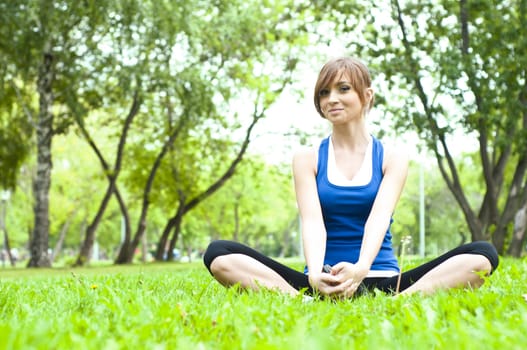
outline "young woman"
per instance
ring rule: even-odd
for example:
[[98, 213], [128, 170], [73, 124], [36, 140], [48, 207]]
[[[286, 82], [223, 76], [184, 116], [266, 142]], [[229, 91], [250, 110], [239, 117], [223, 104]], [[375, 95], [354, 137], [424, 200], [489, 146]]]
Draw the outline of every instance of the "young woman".
[[[399, 150], [385, 146], [368, 132], [366, 117], [373, 104], [374, 94], [368, 69], [360, 60], [345, 57], [331, 60], [324, 65], [319, 74], [314, 93], [314, 104], [318, 113], [332, 124], [332, 133], [317, 148], [298, 152], [293, 158], [293, 170], [297, 201], [300, 213], [306, 269], [302, 272], [294, 270], [240, 243], [220, 240], [211, 242], [204, 256], [205, 264], [213, 276], [225, 286], [239, 284], [245, 288], [272, 288], [294, 295], [301, 291], [310, 294], [318, 293], [326, 297], [347, 298], [376, 288], [388, 293], [395, 293], [400, 270], [392, 247], [390, 227], [392, 216], [407, 177], [408, 157]], [[498, 267], [498, 256], [494, 247], [486, 242], [473, 242], [454, 249], [439, 257], [401, 275], [399, 290], [402, 294], [420, 292], [428, 294], [440, 289], [458, 287], [479, 287], [484, 281], [482, 276], [491, 274]]]

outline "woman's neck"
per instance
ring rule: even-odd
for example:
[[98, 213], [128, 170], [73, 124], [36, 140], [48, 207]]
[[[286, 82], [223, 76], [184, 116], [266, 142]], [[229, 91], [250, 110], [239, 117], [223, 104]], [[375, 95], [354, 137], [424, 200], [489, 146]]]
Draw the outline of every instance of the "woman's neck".
[[356, 125], [334, 126], [331, 137], [334, 149], [362, 150], [366, 148], [370, 140], [370, 135], [365, 125], [361, 124], [362, 125]]

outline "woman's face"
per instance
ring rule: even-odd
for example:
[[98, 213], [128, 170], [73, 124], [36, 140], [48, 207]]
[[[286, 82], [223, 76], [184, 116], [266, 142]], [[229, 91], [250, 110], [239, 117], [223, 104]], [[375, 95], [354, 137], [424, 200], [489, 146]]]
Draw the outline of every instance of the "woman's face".
[[[351, 80], [348, 74], [344, 73], [342, 74], [338, 74], [334, 80], [330, 85], [320, 90], [319, 95], [320, 107], [326, 119], [334, 123], [348, 122], [354, 120], [359, 120], [363, 115], [364, 107], [357, 93], [351, 84]], [[367, 97], [369, 101], [369, 95], [367, 94]]]

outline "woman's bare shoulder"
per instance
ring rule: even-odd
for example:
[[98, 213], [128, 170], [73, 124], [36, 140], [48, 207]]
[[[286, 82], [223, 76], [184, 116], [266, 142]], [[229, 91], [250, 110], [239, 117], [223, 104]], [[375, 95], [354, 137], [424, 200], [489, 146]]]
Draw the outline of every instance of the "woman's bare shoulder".
[[297, 149], [294, 153], [293, 159], [294, 158], [298, 158], [313, 157], [315, 154], [316, 156], [316, 151], [315, 147], [311, 146], [309, 147], [304, 147]]
[[384, 151], [384, 155], [383, 168], [386, 169], [387, 167], [406, 168], [408, 167], [409, 159], [409, 150], [407, 146], [393, 143], [383, 144]]
[[293, 167], [295, 168], [302, 167], [300, 168], [313, 167], [316, 165], [318, 157], [317, 149], [314, 147], [303, 147], [303, 148], [296, 150], [293, 156]]

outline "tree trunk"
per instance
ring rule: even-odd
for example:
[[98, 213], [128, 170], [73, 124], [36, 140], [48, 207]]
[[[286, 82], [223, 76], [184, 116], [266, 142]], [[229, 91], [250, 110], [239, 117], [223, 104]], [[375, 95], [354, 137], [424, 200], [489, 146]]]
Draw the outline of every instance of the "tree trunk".
[[[113, 170], [110, 169], [110, 166], [95, 143], [78, 115], [75, 115], [75, 119], [80, 130], [99, 160], [109, 182], [107, 190], [100, 205], [97, 213], [91, 224], [87, 227], [81, 250], [75, 263], [75, 266], [81, 266], [89, 262], [93, 245], [95, 241], [96, 231], [101, 221], [112, 194], [115, 194], [123, 217], [125, 222], [125, 237], [120, 250], [120, 254], [124, 248], [128, 247], [131, 239], [129, 217], [128, 211], [125, 203], [116, 185], [117, 178], [120, 172], [124, 149], [126, 142], [127, 136], [133, 120], [139, 111], [142, 101], [139, 95], [139, 86], [134, 93], [133, 100], [128, 114], [124, 122], [116, 153], [116, 158]], [[116, 259], [120, 260], [120, 256]]]
[[[7, 228], [3, 227], [4, 239], [4, 247], [11, 266], [14, 267], [16, 263], [14, 258], [12, 254], [9, 240]], [[1, 251], [0, 254], [2, 253]]]
[[[158, 261], [165, 261], [165, 259], [167, 255], [167, 244], [170, 233], [174, 227], [178, 214], [176, 214], [176, 216], [169, 219], [169, 220], [165, 226], [165, 227], [157, 245], [157, 251], [156, 249], [155, 259]], [[179, 213], [179, 208], [178, 211]]]
[[[177, 216], [177, 219], [175, 220], [173, 232], [174, 232], [172, 237], [170, 241], [169, 248], [167, 254], [167, 261], [173, 261], [174, 259], [174, 251], [177, 240], [181, 231], [181, 225], [184, 213], [184, 210], [182, 210], [182, 215]], [[189, 254], [189, 258], [190, 260], [190, 256]]]
[[[132, 262], [134, 253], [146, 231], [147, 223], [147, 216], [150, 202], [149, 198], [157, 172], [161, 165], [161, 162], [178, 136], [185, 125], [187, 120], [185, 116], [180, 121], [176, 128], [172, 132], [164, 144], [155, 161], [150, 171], [148, 179], [143, 192], [143, 199], [141, 213], [138, 222], [138, 226], [134, 236], [133, 240], [127, 242], [121, 246], [118, 257], [114, 263], [119, 264], [128, 263]], [[166, 238], [168, 240], [168, 233]]]
[[508, 254], [515, 257], [520, 257], [522, 253], [526, 241], [527, 223], [527, 203], [516, 213], [514, 221], [514, 231], [512, 239], [508, 249]]
[[63, 243], [65, 239], [66, 234], [69, 228], [77, 210], [76, 208], [68, 218], [62, 227], [56, 244], [53, 250], [50, 259], [53, 263], [55, 259], [59, 253], [62, 249]]
[[[125, 261], [123, 256], [127, 251], [125, 247], [129, 247], [131, 239], [131, 227], [129, 214], [125, 203], [121, 195], [119, 190], [115, 187], [114, 191], [116, 198], [117, 198], [124, 224], [124, 239], [121, 243], [121, 246], [119, 250], [118, 256], [115, 261], [116, 262]], [[133, 250], [132, 253], [133, 255]]]
[[144, 263], [148, 262], [147, 261], [148, 249], [148, 245], [147, 236], [145, 235], [143, 235], [141, 241], [141, 250], [142, 254], [141, 261]]
[[[4, 240], [4, 247], [8, 258], [10, 262], [11, 266], [15, 267], [15, 262], [13, 257], [11, 251], [8, 234], [7, 229], [5, 224], [6, 212], [7, 203], [6, 201], [2, 201], [2, 211], [0, 214], [0, 231], [3, 232]], [[1, 252], [0, 250], [0, 254], [3, 254], [2, 250]], [[2, 261], [4, 261], [3, 259], [2, 257]]]
[[100, 222], [110, 200], [112, 195], [114, 186], [114, 182], [110, 180], [110, 182], [103, 198], [96, 215], [91, 224], [87, 227], [82, 245], [74, 266], [82, 266], [86, 264], [90, 261], [92, 252], [93, 245], [95, 241], [95, 236], [96, 230]]
[[53, 100], [52, 85], [54, 77], [53, 66], [53, 57], [49, 50], [44, 50], [43, 60], [39, 70], [37, 88], [39, 96], [39, 108], [37, 128], [37, 171], [36, 176], [33, 181], [33, 189], [35, 202], [34, 207], [34, 226], [30, 243], [30, 259], [28, 263], [28, 267], [51, 267], [51, 262], [48, 255], [49, 225], [49, 191], [51, 183], [52, 156], [51, 149], [53, 131], [53, 115], [52, 110]]

